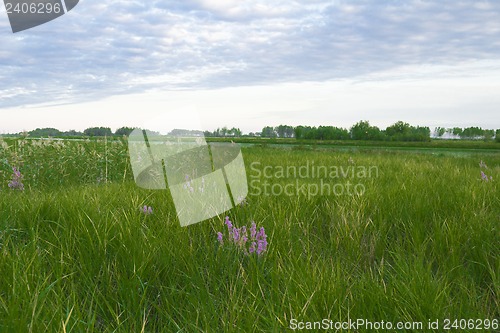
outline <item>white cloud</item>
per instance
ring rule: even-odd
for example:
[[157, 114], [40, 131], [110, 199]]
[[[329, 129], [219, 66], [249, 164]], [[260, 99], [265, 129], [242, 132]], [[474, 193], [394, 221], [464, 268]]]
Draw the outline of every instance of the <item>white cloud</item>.
[[199, 0], [193, 2], [200, 5], [201, 8], [219, 15], [221, 18], [245, 20], [287, 16], [298, 11], [302, 7], [296, 2], [292, 1], [270, 0]]
[[484, 128], [500, 128], [500, 115], [497, 111], [500, 100], [497, 89], [500, 85], [500, 61], [475, 61], [446, 66], [406, 66], [361, 77], [333, 81], [292, 83], [199, 90], [167, 91], [157, 90], [144, 93], [110, 97], [99, 101], [55, 106], [51, 105], [34, 106], [22, 109], [4, 109], [0, 114], [4, 131], [18, 131], [40, 127], [51, 127], [82, 130], [87, 127], [105, 125], [115, 129], [122, 126], [143, 126], [146, 119], [156, 119], [167, 110], [171, 112], [195, 105], [202, 116], [204, 128], [212, 130], [220, 126], [240, 127], [244, 132], [259, 131], [263, 126], [284, 124], [297, 125], [329, 125], [349, 127], [359, 120], [370, 120], [372, 124], [384, 128], [400, 119], [415, 125], [454, 127], [480, 126]]

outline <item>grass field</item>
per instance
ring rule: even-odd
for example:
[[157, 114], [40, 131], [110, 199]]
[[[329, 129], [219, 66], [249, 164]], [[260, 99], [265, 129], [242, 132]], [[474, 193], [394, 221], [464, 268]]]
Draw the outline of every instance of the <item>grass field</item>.
[[[437, 150], [422, 152], [381, 149], [343, 149], [297, 146], [284, 148], [253, 146], [242, 148], [250, 187], [246, 202], [219, 217], [184, 228], [180, 228], [169, 192], [139, 189], [133, 181], [125, 141], [100, 139], [92, 141], [0, 140], [0, 332], [279, 332], [292, 330], [292, 324], [328, 320], [341, 321], [364, 319], [373, 322], [407, 322], [406, 329], [378, 330], [384, 332], [442, 332], [448, 318], [453, 332], [495, 332], [499, 318], [500, 266], [500, 153], [498, 149], [449, 153]], [[227, 214], [236, 226], [255, 224], [264, 227], [268, 237], [268, 250], [261, 255], [247, 255], [227, 242], [221, 246], [217, 240], [217, 232], [225, 230], [224, 218]], [[20, 169], [24, 190], [8, 187], [13, 178], [12, 166]], [[473, 329], [454, 319], [474, 319]], [[348, 332], [377, 331], [359, 327], [342, 330]], [[145, 205], [153, 207], [153, 214], [144, 214], [140, 209]], [[428, 328], [429, 321], [439, 320], [439, 329]], [[346, 193], [347, 182], [358, 187], [350, 194]], [[482, 180], [481, 170], [491, 179]]]

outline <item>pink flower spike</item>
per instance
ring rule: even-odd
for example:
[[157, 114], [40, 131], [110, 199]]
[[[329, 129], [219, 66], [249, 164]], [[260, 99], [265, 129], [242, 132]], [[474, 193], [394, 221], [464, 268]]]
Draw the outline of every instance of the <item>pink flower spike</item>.
[[254, 239], [256, 238], [257, 231], [256, 230], [256, 226], [255, 222], [252, 222], [250, 230], [250, 236], [253, 240]]

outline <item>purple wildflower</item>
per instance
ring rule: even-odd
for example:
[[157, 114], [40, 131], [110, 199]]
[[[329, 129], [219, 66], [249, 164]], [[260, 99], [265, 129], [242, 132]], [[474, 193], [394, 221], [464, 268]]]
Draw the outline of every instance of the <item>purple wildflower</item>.
[[8, 183], [8, 187], [12, 189], [24, 190], [24, 185], [22, 182], [23, 176], [19, 170], [15, 167], [13, 167], [12, 170], [13, 172], [11, 181]]
[[150, 215], [154, 212], [153, 211], [152, 207], [145, 205], [144, 205], [142, 209], [143, 213], [147, 215]]
[[252, 222], [250, 230], [250, 235], [252, 239], [255, 239], [256, 235], [256, 226], [255, 222]]
[[240, 233], [241, 241], [241, 246], [245, 246], [245, 245], [248, 240], [248, 234], [246, 226], [242, 226], [244, 227], [241, 227], [241, 235]]
[[228, 229], [228, 233], [231, 235], [232, 234], [233, 226], [231, 221], [230, 221], [228, 216], [226, 216], [225, 220], [225, 224], [226, 224]]
[[485, 181], [486, 182], [488, 181], [488, 177], [482, 170], [481, 173], [481, 179]]
[[[228, 229], [228, 238], [230, 242], [237, 246], [247, 255], [254, 253], [260, 255], [266, 251], [268, 244], [267, 240], [267, 236], [263, 227], [261, 227], [257, 232], [257, 227], [255, 223], [256, 222], [252, 222], [251, 227], [243, 226], [239, 228], [235, 227], [229, 219], [226, 215], [225, 222]], [[222, 232], [217, 232], [217, 238], [220, 244], [223, 244], [223, 236]]]
[[267, 247], [267, 240], [265, 239], [261, 240], [259, 240], [257, 245], [257, 249], [256, 253], [259, 255], [266, 251]]
[[250, 254], [255, 252], [256, 250], [256, 244], [257, 246], [256, 242], [252, 242], [250, 247], [249, 248], [249, 252]]
[[267, 237], [265, 233], [264, 227], [261, 227], [256, 237], [258, 239], [262, 239]]
[[257, 241], [257, 249], [256, 251], [258, 255], [260, 255], [264, 252], [266, 251], [268, 243], [267, 240], [267, 236], [265, 233], [264, 227], [261, 227], [258, 234], [257, 235], [256, 239]]
[[233, 228], [233, 239], [234, 243], [238, 243], [240, 239], [240, 229], [238, 228]]

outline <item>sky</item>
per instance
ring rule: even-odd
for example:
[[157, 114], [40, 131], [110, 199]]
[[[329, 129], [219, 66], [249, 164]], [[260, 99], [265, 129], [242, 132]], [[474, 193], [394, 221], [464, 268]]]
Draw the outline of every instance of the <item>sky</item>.
[[[255, 0], [185, 0], [181, 1], [81, 0], [73, 10], [55, 20], [31, 29], [12, 34], [5, 8], [0, 5], [0, 134], [46, 127], [81, 130], [93, 126], [110, 126], [113, 130], [122, 126], [154, 126], [162, 122], [178, 123], [182, 120], [193, 129], [213, 129], [224, 126], [241, 128], [246, 133], [259, 131], [266, 125], [330, 125], [348, 128], [359, 120], [369, 120], [371, 124], [384, 128], [400, 120], [423, 126], [500, 128], [500, 1], [429, 1]], [[198, 114], [199, 122], [194, 121], [193, 110]]]

